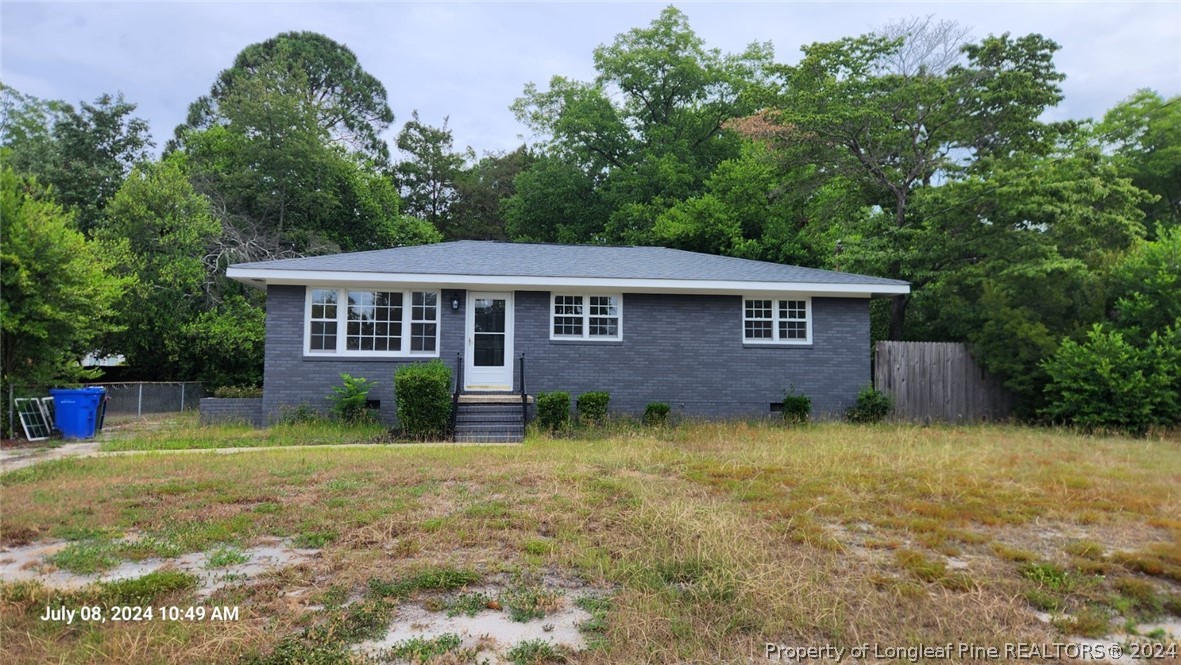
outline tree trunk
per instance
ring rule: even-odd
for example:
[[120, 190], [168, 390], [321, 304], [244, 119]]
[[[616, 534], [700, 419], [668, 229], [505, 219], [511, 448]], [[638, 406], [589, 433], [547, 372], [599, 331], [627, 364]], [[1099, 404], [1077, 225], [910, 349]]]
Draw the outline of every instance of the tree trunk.
[[909, 301], [910, 295], [900, 295], [893, 298], [891, 304], [888, 336], [890, 341], [901, 341], [903, 338], [903, 327], [906, 311]]

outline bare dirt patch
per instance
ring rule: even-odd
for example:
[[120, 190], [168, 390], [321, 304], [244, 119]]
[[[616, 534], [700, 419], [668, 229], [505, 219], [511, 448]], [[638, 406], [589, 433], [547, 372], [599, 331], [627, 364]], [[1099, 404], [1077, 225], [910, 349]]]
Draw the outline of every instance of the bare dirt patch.
[[[175, 570], [195, 575], [198, 580], [197, 597], [207, 597], [215, 591], [228, 585], [252, 580], [265, 573], [289, 566], [307, 563], [319, 556], [319, 550], [294, 548], [287, 541], [270, 537], [254, 547], [232, 550], [232, 556], [227, 556], [224, 550], [190, 553], [171, 558], [148, 558], [137, 561], [124, 561], [109, 569], [97, 573], [82, 574], [60, 569], [47, 560], [71, 544], [65, 540], [33, 543], [28, 545], [0, 549], [0, 579], [7, 582], [34, 581], [50, 588], [78, 589], [94, 583], [133, 579], [161, 570]], [[227, 562], [223, 564], [218, 561], [219, 552]]]

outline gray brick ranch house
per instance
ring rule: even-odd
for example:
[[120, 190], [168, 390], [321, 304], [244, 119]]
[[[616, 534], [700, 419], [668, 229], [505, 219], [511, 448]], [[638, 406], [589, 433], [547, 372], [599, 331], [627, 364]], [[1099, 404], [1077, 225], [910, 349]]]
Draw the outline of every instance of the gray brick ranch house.
[[870, 379], [870, 297], [908, 293], [909, 285], [902, 281], [654, 247], [615, 247], [461, 241], [436, 244], [233, 265], [227, 276], [267, 291], [263, 411], [266, 419], [276, 419], [284, 407], [305, 404], [321, 409], [342, 372], [377, 382], [371, 394], [386, 421], [394, 422], [393, 375], [398, 364], [440, 358], [451, 367], [462, 365], [464, 403], [496, 402], [496, 395], [520, 391], [523, 354], [527, 392], [609, 390], [611, 411], [640, 414], [649, 402], [667, 402], [675, 413], [715, 417], [765, 415], [790, 386], [810, 396], [817, 415], [840, 413]]

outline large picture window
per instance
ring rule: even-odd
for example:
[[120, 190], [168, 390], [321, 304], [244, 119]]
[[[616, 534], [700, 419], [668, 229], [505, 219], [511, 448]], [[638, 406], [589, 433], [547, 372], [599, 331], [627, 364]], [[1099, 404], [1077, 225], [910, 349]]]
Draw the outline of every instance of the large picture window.
[[745, 343], [760, 344], [811, 344], [811, 300], [807, 298], [743, 298], [743, 339]]
[[622, 339], [622, 296], [617, 294], [602, 295], [568, 294], [554, 293], [551, 302], [551, 340], [571, 340], [616, 341]]
[[439, 313], [439, 293], [435, 291], [394, 291], [348, 288], [310, 287], [308, 291], [305, 338], [305, 353], [312, 355], [326, 354], [383, 356], [438, 355]]

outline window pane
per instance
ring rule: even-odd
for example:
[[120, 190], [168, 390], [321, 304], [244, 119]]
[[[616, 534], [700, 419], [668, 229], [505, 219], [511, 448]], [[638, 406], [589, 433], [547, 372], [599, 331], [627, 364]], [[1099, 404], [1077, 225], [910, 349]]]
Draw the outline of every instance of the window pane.
[[615, 297], [603, 296], [592, 296], [590, 299], [590, 316], [615, 316], [617, 313], [617, 303]]
[[773, 330], [772, 325], [772, 321], [756, 320], [749, 320], [744, 322], [745, 336], [748, 339], [771, 339]]
[[806, 321], [796, 321], [788, 320], [779, 322], [779, 330], [781, 339], [795, 339], [802, 340], [807, 338], [806, 333]]
[[615, 337], [618, 333], [618, 319], [613, 317], [609, 318], [605, 317], [591, 317], [589, 324], [589, 334], [592, 336], [604, 336]]
[[504, 352], [505, 334], [475, 334], [474, 339], [474, 352], [473, 365], [479, 367], [504, 367]]
[[412, 323], [411, 328], [411, 350], [433, 352], [436, 347], [436, 342], [437, 324]]
[[795, 300], [779, 301], [779, 308], [780, 318], [784, 319], [799, 320], [806, 320], [806, 301]]
[[553, 334], [559, 336], [564, 335], [577, 336], [581, 337], [583, 329], [583, 317], [555, 316], [554, 321]]
[[476, 333], [505, 333], [505, 309], [506, 301], [502, 299], [475, 299], [474, 324]]
[[745, 300], [744, 318], [749, 319], [772, 319], [772, 300]]
[[396, 292], [348, 291], [348, 300], [346, 349], [357, 351], [395, 351], [401, 348], [401, 330], [403, 314], [403, 293]]
[[582, 316], [582, 296], [555, 296], [554, 301], [554, 315], [578, 316]]

